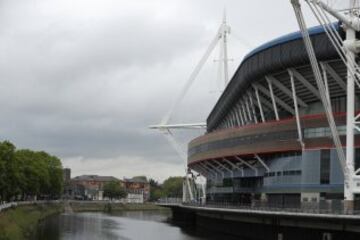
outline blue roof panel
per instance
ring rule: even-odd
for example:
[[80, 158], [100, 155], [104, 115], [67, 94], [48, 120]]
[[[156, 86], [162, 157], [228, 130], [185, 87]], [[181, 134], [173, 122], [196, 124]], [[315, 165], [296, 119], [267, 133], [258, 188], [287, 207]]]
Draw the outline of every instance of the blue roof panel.
[[[302, 38], [302, 35], [300, 31], [296, 31], [298, 32], [293, 32], [282, 36], [263, 44], [249, 52], [244, 58], [243, 60], [245, 60], [250, 57], [262, 51], [283, 43], [288, 42]], [[322, 26], [318, 25], [310, 28], [308, 28], [309, 34], [310, 36], [318, 34], [323, 33], [325, 32]], [[334, 26], [336, 30], [339, 30], [339, 24], [340, 23], [337, 22], [333, 23], [333, 27]]]

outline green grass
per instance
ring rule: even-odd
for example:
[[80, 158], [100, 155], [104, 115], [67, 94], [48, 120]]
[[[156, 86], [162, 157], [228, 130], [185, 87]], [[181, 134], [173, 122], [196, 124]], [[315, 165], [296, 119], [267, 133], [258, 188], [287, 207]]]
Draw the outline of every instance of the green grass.
[[63, 211], [63, 206], [60, 204], [35, 204], [31, 205], [21, 206], [15, 208], [11, 208], [0, 213], [0, 240], [18, 240], [29, 239], [36, 230], [38, 223], [46, 217]]

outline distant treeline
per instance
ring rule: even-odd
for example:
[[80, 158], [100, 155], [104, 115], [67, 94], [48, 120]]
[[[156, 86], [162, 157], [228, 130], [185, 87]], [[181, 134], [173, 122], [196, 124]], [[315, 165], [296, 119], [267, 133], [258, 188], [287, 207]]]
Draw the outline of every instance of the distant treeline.
[[159, 183], [153, 179], [150, 179], [149, 181], [151, 189], [150, 196], [150, 201], [155, 201], [161, 198], [181, 198], [182, 196], [183, 177], [177, 176], [173, 176], [175, 177], [170, 177], [165, 180], [162, 184]]
[[0, 142], [0, 201], [21, 200], [31, 200], [35, 198], [50, 198], [52, 199], [60, 197], [63, 190], [63, 174], [62, 165], [60, 159], [43, 151], [21, 150], [16, 150], [15, 145], [8, 141]]

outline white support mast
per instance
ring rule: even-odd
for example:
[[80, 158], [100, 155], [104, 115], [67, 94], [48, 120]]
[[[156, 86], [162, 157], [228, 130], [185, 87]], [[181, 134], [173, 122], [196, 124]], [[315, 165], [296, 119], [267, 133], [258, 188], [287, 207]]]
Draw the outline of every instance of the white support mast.
[[173, 113], [183, 99], [200, 72], [206, 62], [218, 43], [220, 43], [219, 52], [220, 50], [219, 69], [223, 69], [222, 73], [223, 73], [225, 88], [229, 81], [228, 65], [227, 40], [227, 36], [230, 32], [230, 28], [227, 24], [226, 19], [226, 13], [224, 10], [223, 20], [215, 36], [202, 57], [191, 74], [188, 80], [171, 106], [169, 111], [167, 113], [161, 120], [160, 124], [156, 125], [148, 126], [152, 129], [157, 129], [162, 132], [184, 162], [185, 174], [185, 179], [183, 195], [183, 201], [187, 201], [187, 196], [189, 196], [189, 200], [192, 201], [194, 200], [194, 195], [192, 191], [192, 187], [189, 180], [189, 174], [190, 170], [187, 166], [187, 156], [186, 152], [173, 136], [172, 129], [202, 129], [206, 128], [206, 123], [196, 123], [174, 124], [169, 124]]
[[[330, 41], [333, 45], [339, 56], [347, 68], [347, 82], [346, 91], [347, 95], [346, 136], [346, 156], [342, 157], [343, 152], [336, 129], [331, 129], [334, 141], [339, 154], [339, 158], [344, 172], [344, 198], [348, 204], [346, 206], [349, 210], [353, 208], [354, 193], [360, 193], [360, 176], [356, 175], [360, 172], [360, 169], [355, 170], [354, 137], [355, 129], [360, 129], [356, 124], [360, 124], [357, 120], [359, 115], [355, 116], [355, 104], [356, 106], [355, 89], [356, 85], [360, 87], [359, 79], [360, 75], [360, 67], [356, 62], [355, 57], [360, 51], [360, 42], [356, 37], [356, 32], [360, 32], [360, 17], [354, 14], [356, 9], [355, 4], [358, 0], [349, 0], [348, 14], [345, 14], [340, 11], [333, 9], [330, 5], [325, 3], [321, 0], [305, 0], [318, 21], [323, 27]], [[301, 26], [305, 26], [300, 7], [299, 0], [291, 0], [297, 15], [298, 21], [303, 33], [307, 34], [307, 30]], [[328, 14], [342, 22], [346, 35], [345, 40], [341, 39], [339, 34], [331, 22]], [[328, 117], [333, 118], [329, 96], [328, 92], [325, 100], [328, 106], [324, 106], [326, 113], [331, 112], [331, 117], [328, 113]], [[308, 52], [310, 56], [310, 60], [316, 58], [313, 50]], [[304, 37], [306, 45], [310, 46], [312, 44]], [[312, 62], [313, 68], [317, 66], [317, 62]], [[324, 89], [318, 89], [321, 93], [325, 91]], [[331, 123], [330, 128], [335, 127]]]
[[[346, 52], [346, 57], [348, 65], [349, 63], [347, 74], [347, 109], [346, 144], [346, 164], [348, 171], [350, 175], [349, 187], [344, 187], [344, 199], [348, 201], [354, 201], [354, 180], [353, 182], [354, 174], [354, 141], [355, 107], [355, 76], [351, 73], [354, 68], [355, 57], [355, 53], [349, 49]], [[346, 41], [350, 42], [354, 42], [356, 39], [356, 34], [355, 29], [350, 26], [346, 26]], [[353, 17], [353, 12], [354, 11], [350, 10], [349, 17], [351, 20]], [[350, 4], [349, 9], [352, 9], [352, 5], [353, 1], [349, 0]]]
[[224, 8], [223, 21], [221, 26], [222, 30], [222, 37], [223, 45], [222, 43], [223, 49], [223, 54], [224, 60], [223, 58], [224, 72], [224, 86], [226, 87], [229, 81], [228, 64], [229, 58], [228, 60], [227, 42], [227, 34], [230, 34], [231, 28], [227, 25], [226, 18], [226, 11]]

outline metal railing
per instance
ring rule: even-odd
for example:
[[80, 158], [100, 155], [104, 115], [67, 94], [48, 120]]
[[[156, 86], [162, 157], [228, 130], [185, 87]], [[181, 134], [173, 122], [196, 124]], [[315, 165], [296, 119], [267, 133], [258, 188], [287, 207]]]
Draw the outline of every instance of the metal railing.
[[185, 203], [181, 203], [185, 206], [191, 206], [203, 208], [205, 207], [212, 208], [236, 209], [243, 210], [256, 211], [279, 212], [301, 213], [314, 214], [351, 215], [360, 215], [360, 210], [356, 209], [352, 209], [346, 208], [343, 201], [339, 200], [327, 200], [323, 202], [316, 202], [296, 204], [291, 204], [284, 206], [285, 205], [274, 204], [258, 201], [254, 201], [250, 204], [229, 202], [213, 202], [201, 203], [197, 202]]
[[26, 201], [8, 202], [0, 203], [0, 212], [7, 209], [14, 207], [25, 205], [39, 204], [52, 203], [58, 203], [61, 201], [59, 200], [39, 200], [37, 201]]
[[183, 203], [182, 198], [162, 198], [158, 200], [157, 203], [160, 204], [181, 204]]

